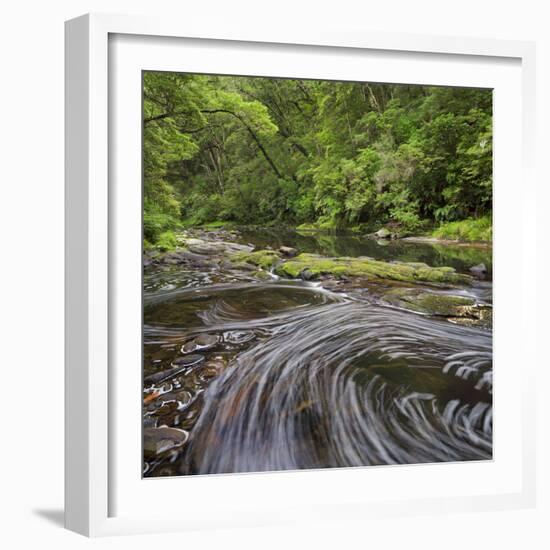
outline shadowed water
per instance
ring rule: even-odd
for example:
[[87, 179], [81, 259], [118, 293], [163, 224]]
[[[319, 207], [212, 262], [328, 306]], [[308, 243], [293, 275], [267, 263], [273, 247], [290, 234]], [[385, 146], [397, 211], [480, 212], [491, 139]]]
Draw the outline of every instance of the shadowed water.
[[[301, 281], [250, 281], [247, 274], [220, 275], [217, 283], [210, 277], [206, 284], [152, 285], [145, 296], [144, 375], [170, 368], [181, 354], [181, 345], [204, 333], [216, 339], [212, 347], [198, 351], [203, 361], [188, 367], [166, 385], [152, 388], [164, 395], [185, 394], [186, 400], [173, 399], [144, 409], [147, 425], [176, 427], [189, 433], [186, 445], [146, 462], [145, 475], [200, 474], [490, 459], [492, 455], [492, 336], [489, 330], [456, 325], [444, 320], [380, 305], [376, 296], [368, 291], [344, 294], [330, 292], [313, 283]], [[146, 283], [159, 279], [158, 270], [146, 274]], [[194, 278], [204, 281], [204, 272]]]

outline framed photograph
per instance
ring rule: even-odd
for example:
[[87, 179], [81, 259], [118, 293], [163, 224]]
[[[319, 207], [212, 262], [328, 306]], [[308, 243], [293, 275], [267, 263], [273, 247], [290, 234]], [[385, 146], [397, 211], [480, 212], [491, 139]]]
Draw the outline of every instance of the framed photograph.
[[367, 517], [528, 507], [535, 499], [534, 368], [536, 364], [533, 291], [523, 268], [534, 257], [531, 162], [534, 112], [534, 45], [522, 42], [340, 31], [227, 30], [160, 19], [88, 14], [66, 23], [66, 528], [91, 536], [362, 518]]

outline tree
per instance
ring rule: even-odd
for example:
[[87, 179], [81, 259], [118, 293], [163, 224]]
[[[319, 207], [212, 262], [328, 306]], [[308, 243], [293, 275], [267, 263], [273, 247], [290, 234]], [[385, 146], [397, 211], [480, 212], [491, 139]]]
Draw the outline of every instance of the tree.
[[153, 243], [178, 223], [203, 223], [225, 219], [243, 224], [312, 223], [331, 229], [359, 223], [376, 224], [392, 221], [412, 230], [424, 225], [490, 214], [492, 190], [492, 99], [490, 90], [367, 83], [357, 83], [163, 73], [145, 73], [143, 82], [144, 102], [144, 227], [146, 239]]

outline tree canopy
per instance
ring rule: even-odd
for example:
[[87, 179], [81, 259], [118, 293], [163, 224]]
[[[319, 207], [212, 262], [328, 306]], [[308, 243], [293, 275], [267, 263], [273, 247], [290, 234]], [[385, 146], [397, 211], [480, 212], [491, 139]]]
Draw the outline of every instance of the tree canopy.
[[147, 241], [154, 244], [164, 232], [182, 223], [199, 224], [220, 221], [259, 225], [312, 223], [321, 228], [345, 228], [353, 225], [393, 222], [413, 231], [425, 226], [490, 215], [492, 206], [492, 91], [483, 89], [224, 76], [147, 72], [143, 76], [144, 180], [144, 233]]

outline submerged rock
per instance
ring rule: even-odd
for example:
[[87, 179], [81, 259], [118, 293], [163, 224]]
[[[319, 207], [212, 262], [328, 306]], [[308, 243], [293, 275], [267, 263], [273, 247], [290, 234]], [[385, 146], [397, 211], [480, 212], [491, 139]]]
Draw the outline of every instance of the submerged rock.
[[256, 338], [254, 332], [250, 331], [241, 331], [235, 330], [233, 331], [228, 331], [223, 333], [223, 338], [225, 342], [232, 344], [236, 344], [240, 345], [251, 341]]
[[184, 344], [181, 348], [181, 353], [185, 354], [189, 354], [197, 351], [202, 350], [206, 351], [214, 348], [221, 340], [219, 336], [212, 334], [200, 334]]
[[202, 362], [206, 359], [202, 354], [193, 354], [191, 355], [187, 355], [184, 357], [179, 357], [174, 359], [171, 364], [174, 366], [183, 367], [188, 367], [193, 366]]
[[175, 428], [163, 427], [155, 428], [144, 428], [143, 433], [143, 448], [145, 457], [153, 457], [157, 455], [181, 446], [187, 441], [189, 434], [187, 431]]
[[158, 419], [156, 417], [152, 416], [145, 416], [143, 420], [143, 427], [146, 428], [156, 428], [158, 423]]
[[172, 368], [149, 375], [144, 378], [144, 384], [149, 385], [157, 385], [176, 376], [188, 367], [198, 364], [205, 360], [204, 356], [197, 354], [174, 359], [171, 364]]
[[156, 403], [160, 406], [171, 403], [175, 403], [177, 407], [182, 406], [188, 405], [191, 401], [193, 396], [189, 391], [185, 390], [173, 390], [162, 394], [157, 397]]
[[213, 378], [218, 376], [225, 370], [227, 366], [227, 362], [221, 358], [214, 358], [203, 364], [197, 374], [199, 378], [202, 382], [207, 382]]

